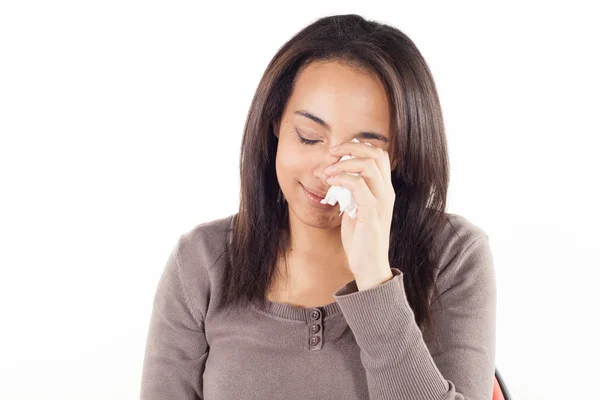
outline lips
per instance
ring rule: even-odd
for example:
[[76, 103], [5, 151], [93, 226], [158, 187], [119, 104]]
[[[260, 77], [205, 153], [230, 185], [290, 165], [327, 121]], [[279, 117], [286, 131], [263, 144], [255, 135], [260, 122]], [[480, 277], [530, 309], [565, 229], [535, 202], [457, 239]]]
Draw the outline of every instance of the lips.
[[306, 190], [310, 193], [320, 198], [325, 198], [326, 194], [316, 190], [310, 189], [309, 189], [305, 187], [305, 191]]

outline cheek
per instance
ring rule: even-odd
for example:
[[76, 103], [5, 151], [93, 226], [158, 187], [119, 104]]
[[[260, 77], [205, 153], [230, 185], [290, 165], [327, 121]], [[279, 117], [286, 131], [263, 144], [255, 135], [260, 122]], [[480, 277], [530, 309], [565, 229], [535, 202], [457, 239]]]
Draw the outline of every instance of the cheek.
[[280, 179], [289, 181], [294, 180], [299, 180], [302, 176], [306, 175], [307, 168], [307, 164], [303, 163], [296, 157], [282, 157], [279, 161], [277, 165], [277, 172]]
[[278, 150], [277, 163], [277, 169], [284, 173], [291, 173], [293, 174], [306, 172], [315, 161], [314, 155], [307, 152], [300, 148], [289, 145], [286, 147], [281, 148]]

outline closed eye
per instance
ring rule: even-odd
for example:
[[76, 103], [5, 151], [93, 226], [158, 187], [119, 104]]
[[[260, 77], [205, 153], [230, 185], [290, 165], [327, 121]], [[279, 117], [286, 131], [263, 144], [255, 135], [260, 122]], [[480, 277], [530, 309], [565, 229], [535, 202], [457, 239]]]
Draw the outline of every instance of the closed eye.
[[295, 129], [296, 132], [299, 138], [301, 143], [307, 145], [313, 145], [319, 142], [322, 142], [319, 140], [311, 140], [303, 138], [299, 133], [297, 129]]

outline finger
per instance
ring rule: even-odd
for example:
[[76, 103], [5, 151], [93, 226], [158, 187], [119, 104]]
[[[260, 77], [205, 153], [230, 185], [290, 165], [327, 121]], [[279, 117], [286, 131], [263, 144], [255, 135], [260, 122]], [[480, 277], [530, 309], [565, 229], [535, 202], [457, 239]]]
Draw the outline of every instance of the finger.
[[359, 217], [361, 221], [366, 222], [378, 217], [377, 212], [377, 200], [372, 193], [364, 179], [359, 175], [357, 176], [343, 173], [338, 175], [327, 178], [327, 182], [332, 185], [339, 185], [349, 190], [354, 198], [355, 199], [360, 216]]
[[369, 189], [375, 198], [380, 199], [384, 197], [386, 193], [385, 185], [383, 176], [375, 160], [371, 158], [354, 158], [336, 162], [338, 163], [332, 165], [330, 170], [325, 171], [326, 175], [334, 176], [343, 173], [357, 173], [364, 179]]
[[349, 155], [360, 158], [373, 158], [375, 161], [383, 177], [386, 182], [391, 181], [391, 162], [388, 152], [379, 147], [372, 146], [366, 143], [358, 142], [360, 143], [352, 142], [346, 142], [339, 145], [338, 149], [332, 150], [330, 149], [330, 154], [332, 155], [341, 157], [345, 155]]

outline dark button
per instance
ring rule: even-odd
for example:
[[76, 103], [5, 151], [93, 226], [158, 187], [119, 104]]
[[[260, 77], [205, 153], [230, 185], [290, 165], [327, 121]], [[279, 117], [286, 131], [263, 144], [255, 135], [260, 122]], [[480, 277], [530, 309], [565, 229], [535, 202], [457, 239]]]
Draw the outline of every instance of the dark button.
[[319, 319], [321, 314], [320, 315], [320, 311], [316, 310], [313, 310], [310, 315], [313, 320], [315, 320]]
[[315, 324], [314, 323], [311, 327], [311, 331], [312, 333], [316, 333], [319, 332], [320, 328], [320, 326]]
[[310, 340], [310, 344], [313, 346], [315, 346], [319, 343], [320, 339], [318, 336], [312, 336]]

